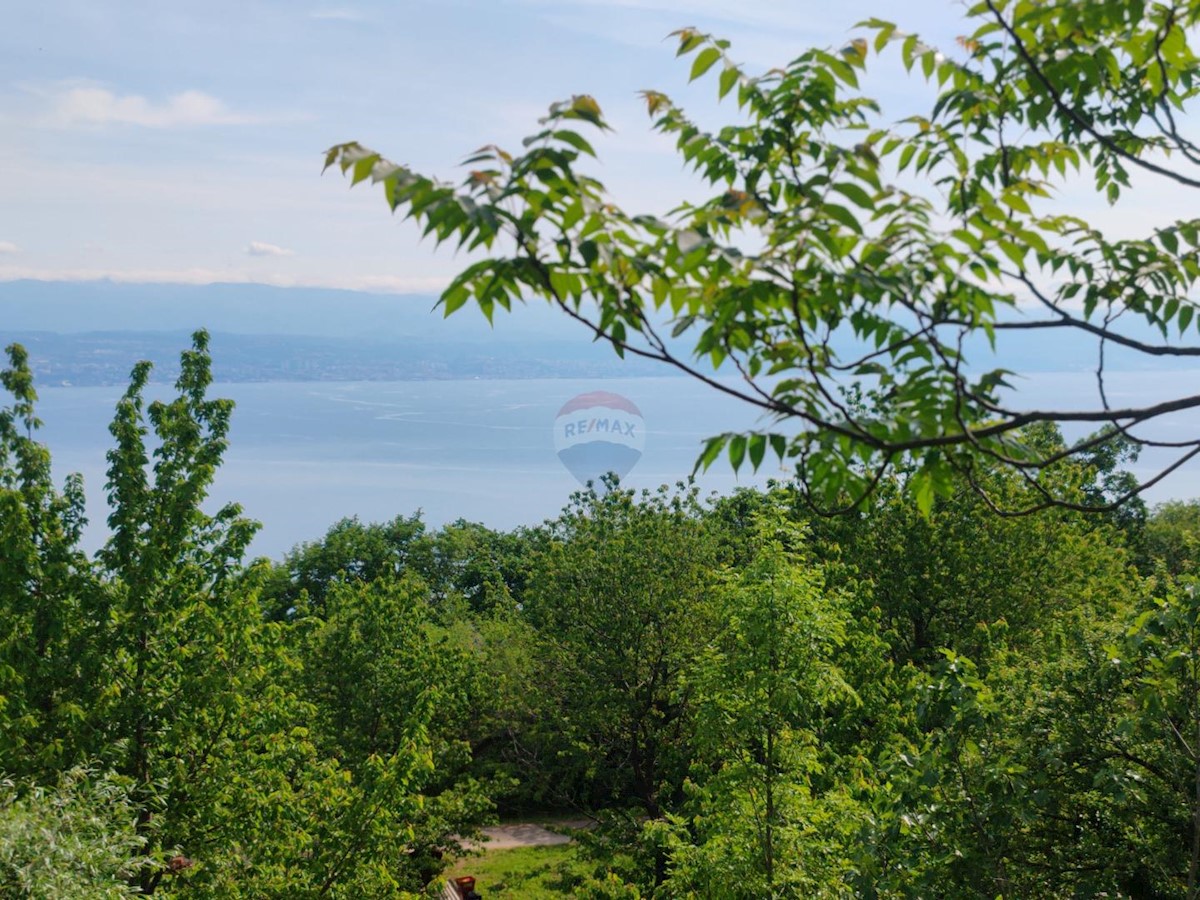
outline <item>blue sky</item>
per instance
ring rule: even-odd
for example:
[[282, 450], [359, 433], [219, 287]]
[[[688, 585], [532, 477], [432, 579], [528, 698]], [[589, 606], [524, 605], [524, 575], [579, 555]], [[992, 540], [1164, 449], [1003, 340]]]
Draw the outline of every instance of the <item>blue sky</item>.
[[[840, 0], [313, 0], [35, 0], [7, 5], [0, 35], [0, 281], [24, 278], [206, 283], [239, 281], [433, 293], [466, 262], [419, 240], [415, 227], [394, 221], [378, 193], [319, 172], [325, 148], [352, 139], [423, 171], [457, 180], [456, 162], [485, 142], [517, 147], [550, 103], [580, 92], [595, 95], [617, 132], [595, 141], [602, 160], [594, 169], [618, 202], [632, 211], [662, 213], [697, 187], [665, 140], [651, 133], [638, 90], [665, 90], [706, 123], [734, 114], [732, 104], [717, 108], [711, 81], [687, 86], [687, 65], [676, 60], [668, 32], [689, 25], [732, 39], [732, 54], [753, 69], [782, 64], [809, 46], [842, 47], [853, 35], [854, 22], [879, 14], [947, 49], [969, 27], [956, 0]], [[1135, 174], [1135, 190], [1113, 211], [1084, 186], [1055, 197], [1056, 208], [1084, 216], [1113, 234], [1145, 235], [1152, 225], [1194, 215], [1194, 196], [1161, 179]], [[918, 76], [907, 76], [894, 57], [874, 66], [864, 86], [884, 103], [886, 123], [927, 107], [929, 90]], [[1175, 390], [1177, 376], [1164, 376], [1161, 387]]]
[[[761, 69], [782, 63], [809, 45], [842, 46], [860, 18], [883, 13], [942, 43], [965, 30], [959, 4], [929, 0], [899, 5], [870, 0], [837, 3], [698, 0], [460, 0], [385, 2], [86, 0], [41, 0], [11, 6], [0, 41], [0, 278], [111, 278], [136, 281], [250, 281], [428, 292], [443, 284], [464, 261], [418, 240], [415, 229], [392, 220], [378, 194], [318, 173], [324, 148], [352, 138], [424, 171], [457, 179], [456, 163], [477, 146], [492, 142], [517, 146], [551, 102], [581, 92], [595, 95], [618, 130], [597, 143], [603, 161], [595, 170], [619, 202], [645, 212], [663, 212], [694, 187], [666, 141], [651, 134], [637, 90], [663, 89], [708, 116], [717, 115], [712, 84], [691, 85], [666, 33], [690, 25], [731, 38], [735, 56]], [[884, 66], [873, 85], [886, 99], [910, 104], [926, 90], [918, 78], [901, 78], [899, 66]]]

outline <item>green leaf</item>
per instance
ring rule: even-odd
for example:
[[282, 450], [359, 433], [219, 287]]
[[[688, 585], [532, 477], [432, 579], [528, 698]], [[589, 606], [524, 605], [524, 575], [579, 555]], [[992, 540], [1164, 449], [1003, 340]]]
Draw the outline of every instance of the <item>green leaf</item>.
[[922, 67], [923, 73], [928, 80], [933, 74], [936, 63], [936, 56], [934, 52], [930, 51], [922, 54]]
[[863, 234], [862, 226], [849, 210], [839, 205], [826, 203], [822, 208], [823, 212], [829, 217], [842, 224], [859, 234]]
[[719, 86], [718, 97], [723, 98], [728, 94], [737, 83], [741, 72], [735, 67], [728, 64], [719, 77]]
[[913, 497], [920, 515], [926, 519], [930, 518], [935, 498], [935, 488], [933, 479], [929, 470], [921, 469], [911, 475], [908, 487], [910, 492]]
[[729, 441], [729, 458], [733, 471], [737, 473], [744, 460], [747, 447], [746, 437], [741, 434], [734, 434]]
[[868, 209], [874, 208], [874, 202], [871, 196], [864, 189], [857, 185], [852, 183], [840, 183], [833, 185], [832, 189], [841, 193], [859, 206]]
[[722, 434], [708, 439], [699, 457], [693, 470], [693, 474], [698, 471], [707, 471], [720, 456], [729, 438], [729, 434]]
[[1025, 248], [1007, 240], [1000, 240], [997, 245], [1001, 251], [1007, 257], [1019, 268], [1023, 269], [1026, 251]]
[[553, 137], [572, 146], [581, 152], [593, 157], [597, 156], [591, 144], [579, 134], [571, 130], [561, 129], [553, 132]]
[[570, 229], [581, 220], [584, 212], [582, 202], [577, 200], [566, 208], [563, 213], [561, 223], [562, 230], [566, 231]]
[[681, 56], [685, 55], [704, 43], [705, 36], [691, 29], [682, 29], [672, 34], [680, 38], [680, 43], [676, 55]]
[[721, 51], [714, 47], [709, 47], [698, 53], [691, 68], [689, 77], [689, 81], [693, 81], [700, 77], [712, 67], [721, 57]]
[[461, 283], [455, 283], [445, 290], [440, 299], [443, 310], [443, 315], [446, 319], [470, 300], [470, 291]]
[[567, 117], [582, 119], [594, 125], [603, 130], [608, 130], [608, 126], [603, 120], [601, 110], [596, 100], [589, 95], [577, 95], [572, 98]]
[[767, 440], [766, 436], [761, 433], [755, 433], [749, 436], [748, 447], [748, 452], [753, 471], [757, 472], [762, 462], [765, 455]]
[[351, 183], [351, 187], [365, 180], [370, 176], [375, 165], [380, 159], [379, 154], [371, 154], [356, 161], [353, 166], [353, 173]]

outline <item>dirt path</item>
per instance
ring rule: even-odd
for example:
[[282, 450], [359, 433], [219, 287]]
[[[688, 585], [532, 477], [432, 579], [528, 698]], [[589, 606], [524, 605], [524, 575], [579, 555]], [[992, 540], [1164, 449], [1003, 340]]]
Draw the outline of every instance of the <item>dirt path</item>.
[[[566, 844], [574, 840], [568, 835], [557, 833], [537, 824], [524, 823], [493, 826], [482, 829], [486, 840], [481, 844], [468, 844], [474, 849], [500, 850], [522, 847], [548, 846]], [[555, 828], [577, 829], [590, 827], [593, 823], [587, 819], [556, 821]]]

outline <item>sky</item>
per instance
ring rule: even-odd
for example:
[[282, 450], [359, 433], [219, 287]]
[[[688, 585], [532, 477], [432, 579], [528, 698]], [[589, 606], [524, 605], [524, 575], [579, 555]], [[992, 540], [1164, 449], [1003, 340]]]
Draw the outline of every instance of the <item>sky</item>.
[[[955, 37], [972, 30], [959, 0], [553, 0], [40, 0], [8, 4], [0, 34], [0, 281], [110, 279], [120, 282], [253, 282], [433, 294], [470, 260], [421, 241], [415, 226], [393, 219], [378, 189], [351, 188], [338, 173], [320, 174], [325, 149], [353, 139], [421, 172], [458, 181], [465, 174], [458, 163], [482, 144], [518, 147], [551, 103], [583, 92], [595, 96], [616, 132], [595, 139], [601, 160], [589, 166], [627, 211], [662, 214], [701, 189], [694, 175], [685, 172], [669, 140], [653, 133], [638, 91], [651, 88], [671, 95], [708, 128], [737, 115], [732, 102], [717, 106], [715, 78], [688, 85], [688, 62], [675, 59], [670, 31], [689, 26], [732, 40], [731, 55], [753, 72], [780, 65], [812, 46], [838, 49], [859, 34], [854, 24], [877, 14], [953, 53]], [[1114, 236], [1144, 236], [1154, 224], [1194, 215], [1194, 195], [1154, 176], [1134, 174], [1134, 190], [1113, 210], [1086, 187], [1054, 197], [1055, 210], [1083, 216]], [[883, 125], [928, 108], [932, 92], [918, 74], [907, 75], [894, 53], [873, 64], [863, 88], [884, 105]]]
[[[7, 8], [0, 38], [0, 281], [21, 278], [178, 282], [246, 281], [429, 293], [444, 285], [465, 261], [420, 239], [414, 226], [393, 220], [377, 190], [350, 189], [336, 172], [321, 176], [322, 153], [333, 144], [354, 139], [420, 171], [458, 180], [460, 159], [487, 142], [517, 148], [550, 103], [581, 92], [595, 95], [617, 132], [596, 141], [601, 158], [594, 171], [623, 206], [661, 214], [698, 185], [683, 171], [669, 141], [652, 133], [638, 90], [662, 90], [713, 121], [734, 115], [733, 104], [715, 105], [715, 82], [687, 85], [687, 64], [675, 59], [669, 32], [688, 25], [732, 40], [734, 57], [759, 70], [783, 63], [810, 46], [844, 47], [857, 21], [890, 10], [903, 27], [942, 45], [964, 30], [961, 5], [943, 0], [918, 0], [898, 6], [875, 0], [847, 0], [834, 4], [809, 0], [351, 0], [327, 3], [304, 0], [40, 0]], [[927, 88], [893, 63], [882, 65], [870, 85], [892, 109], [916, 102]]]

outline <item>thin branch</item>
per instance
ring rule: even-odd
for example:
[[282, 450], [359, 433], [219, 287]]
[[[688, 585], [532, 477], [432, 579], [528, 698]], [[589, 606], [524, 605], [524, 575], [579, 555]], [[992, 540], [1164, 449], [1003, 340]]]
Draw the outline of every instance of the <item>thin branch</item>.
[[[998, 322], [991, 325], [996, 330], [1035, 330], [1057, 328], [1076, 328], [1100, 338], [1150, 356], [1169, 357], [1200, 357], [1200, 347], [1179, 347], [1146, 343], [1072, 315], [1062, 309], [1033, 283], [1026, 273], [1005, 271], [1004, 275], [1020, 280], [1036, 299], [1059, 318], [1055, 320], [1040, 320], [1025, 322]], [[942, 323], [950, 325], [971, 325], [966, 320], [954, 319]]]
[[999, 25], [1012, 40], [1018, 52], [1030, 70], [1046, 91], [1059, 113], [1072, 121], [1083, 131], [1091, 136], [1108, 151], [1147, 171], [1157, 174], [1189, 187], [1200, 187], [1200, 181], [1145, 160], [1121, 147], [1109, 136], [1103, 134], [1087, 119], [1063, 100], [1061, 92], [1056, 90], [1016, 33], [1014, 28], [996, 7], [993, 0], [985, 0], [985, 4]]
[[967, 478], [968, 483], [975, 492], [995, 515], [1010, 518], [1027, 516], [1052, 507], [1057, 507], [1084, 513], [1105, 513], [1114, 511], [1164, 479], [1173, 472], [1200, 454], [1200, 446], [1196, 446], [1152, 478], [1138, 485], [1107, 504], [1081, 504], [1070, 501], [1055, 499], [1018, 510], [1009, 510], [997, 505], [983, 487], [978, 484], [970, 470], [951, 461], [951, 465]]

